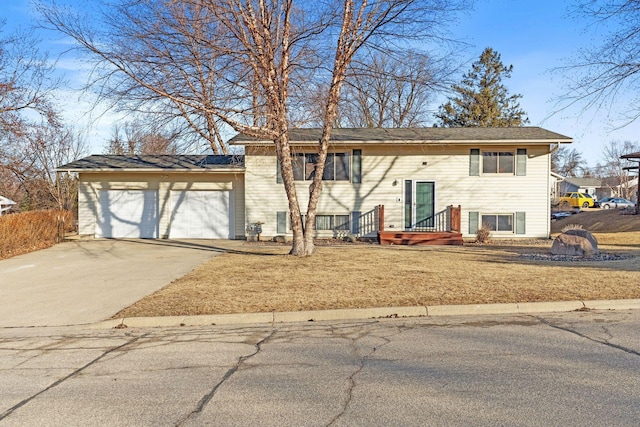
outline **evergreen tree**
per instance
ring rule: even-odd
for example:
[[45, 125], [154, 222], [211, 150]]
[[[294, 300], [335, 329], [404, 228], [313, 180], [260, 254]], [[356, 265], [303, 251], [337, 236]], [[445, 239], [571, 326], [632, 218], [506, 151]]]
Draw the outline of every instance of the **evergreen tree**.
[[451, 86], [457, 95], [441, 106], [436, 116], [440, 121], [437, 125], [445, 127], [510, 127], [521, 126], [529, 122], [525, 112], [520, 107], [518, 100], [522, 95], [509, 95], [507, 89], [502, 82], [503, 78], [510, 78], [513, 66], [506, 67], [501, 61], [500, 54], [491, 48], [486, 48], [481, 55], [479, 60], [473, 63], [471, 71], [463, 76], [461, 84]]

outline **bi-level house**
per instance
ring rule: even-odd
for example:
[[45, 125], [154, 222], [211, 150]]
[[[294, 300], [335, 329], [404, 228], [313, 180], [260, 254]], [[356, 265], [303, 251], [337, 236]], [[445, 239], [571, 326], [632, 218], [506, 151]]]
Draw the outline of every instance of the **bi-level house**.
[[[494, 237], [548, 238], [550, 231], [550, 153], [561, 144], [573, 142], [571, 138], [537, 127], [505, 128], [335, 129], [332, 135], [316, 222], [317, 237], [330, 237], [338, 235], [380, 236], [392, 243], [446, 242], [442, 232], [457, 241], [464, 237], [473, 237], [478, 227], [485, 223], [492, 228]], [[239, 135], [230, 140], [231, 145], [244, 147], [244, 156], [93, 156], [62, 166], [59, 170], [79, 173], [79, 233], [100, 237], [187, 238], [244, 238], [259, 223], [263, 238], [291, 235], [287, 200], [272, 142]], [[294, 171], [303, 212], [307, 204], [309, 180], [315, 172], [315, 151], [320, 135], [320, 129], [295, 129], [290, 131]]]

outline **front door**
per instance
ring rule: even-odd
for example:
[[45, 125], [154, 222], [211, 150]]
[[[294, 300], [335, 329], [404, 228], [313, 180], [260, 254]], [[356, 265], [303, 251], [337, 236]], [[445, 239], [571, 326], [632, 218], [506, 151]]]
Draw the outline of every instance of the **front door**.
[[430, 181], [412, 180], [405, 180], [405, 187], [404, 226], [406, 230], [434, 227], [435, 197], [435, 183]]

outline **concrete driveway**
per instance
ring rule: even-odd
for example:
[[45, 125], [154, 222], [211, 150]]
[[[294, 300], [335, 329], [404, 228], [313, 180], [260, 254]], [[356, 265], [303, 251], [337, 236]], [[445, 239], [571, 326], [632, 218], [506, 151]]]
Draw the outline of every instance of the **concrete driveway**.
[[189, 272], [205, 261], [225, 251], [213, 241], [111, 240], [78, 240], [59, 244], [47, 249], [0, 261], [0, 327], [60, 326], [92, 323], [106, 319], [145, 296], [159, 289]]

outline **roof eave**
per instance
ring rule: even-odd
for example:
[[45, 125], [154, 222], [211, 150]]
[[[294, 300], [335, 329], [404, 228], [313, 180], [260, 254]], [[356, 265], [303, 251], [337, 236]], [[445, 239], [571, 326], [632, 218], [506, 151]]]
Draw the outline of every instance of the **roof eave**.
[[113, 173], [117, 172], [136, 173], [218, 173], [241, 172], [245, 172], [245, 167], [234, 167], [232, 168], [220, 168], [198, 169], [189, 169], [183, 168], [179, 169], [157, 168], [143, 168], [145, 169], [137, 168], [72, 168], [56, 169], [57, 172], [90, 173], [106, 173], [104, 172]]
[[[572, 143], [574, 139], [556, 139], [534, 140], [523, 139], [491, 140], [482, 140], [474, 139], [472, 140], [433, 140], [429, 141], [419, 140], [389, 140], [385, 141], [375, 140], [331, 140], [329, 144], [336, 145], [356, 145], [360, 144], [371, 145], [445, 145], [449, 144], [456, 145], [472, 145], [476, 144], [491, 145], [502, 145], [525, 144], [536, 145], [559, 144], [565, 144]], [[258, 140], [252, 141], [230, 141], [230, 145], [257, 146], [269, 146], [273, 145], [273, 141]], [[304, 141], [290, 140], [289, 144], [296, 146], [318, 145], [318, 140]]]

